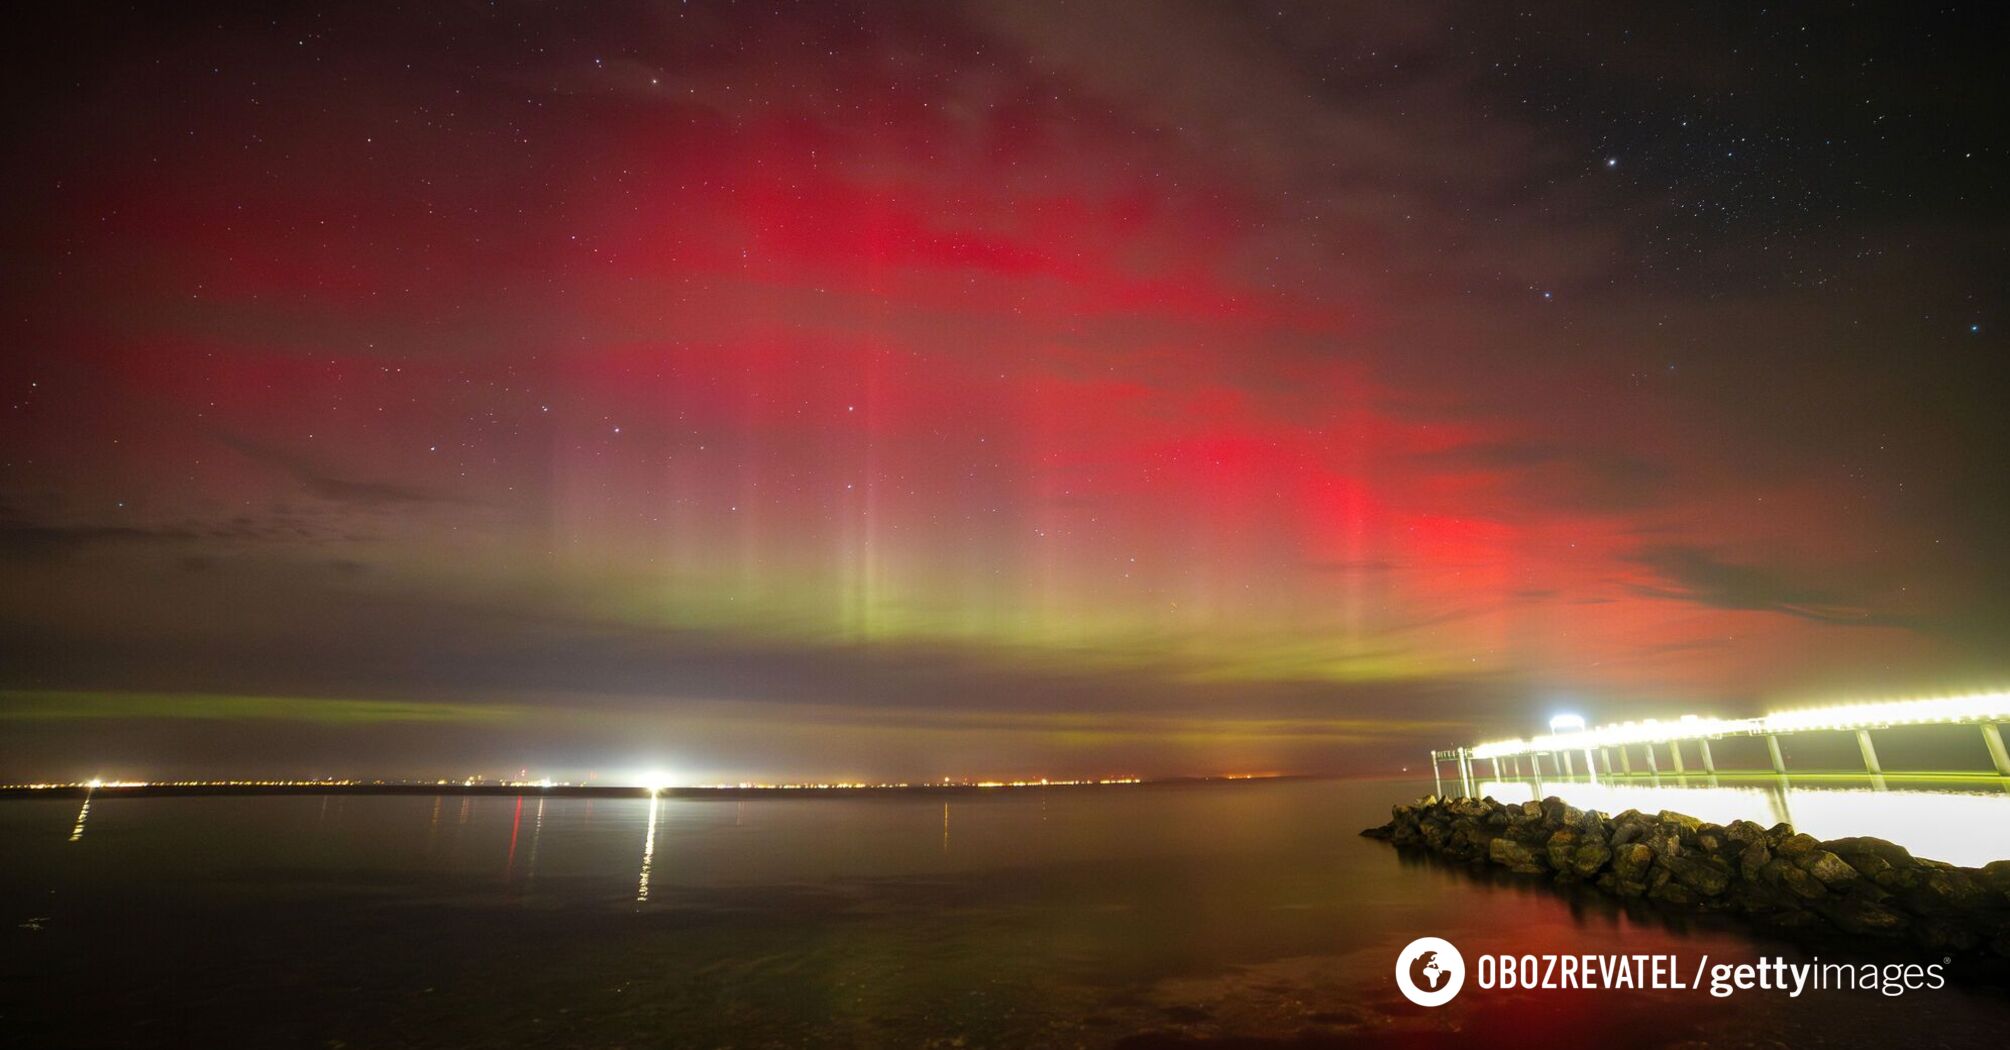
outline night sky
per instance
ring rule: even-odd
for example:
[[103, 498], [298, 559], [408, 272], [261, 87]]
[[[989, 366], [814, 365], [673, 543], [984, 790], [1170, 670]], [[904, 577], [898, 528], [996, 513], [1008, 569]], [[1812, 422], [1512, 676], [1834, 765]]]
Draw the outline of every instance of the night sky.
[[195, 774], [584, 776], [662, 767], [687, 780], [1394, 770], [1432, 747], [1529, 732], [1560, 708], [1605, 721], [2010, 683], [2010, 511], [2002, 21], [1989, 7], [1683, 5], [999, 3], [853, 5], [652, 3], [90, 7], [17, 32], [7, 67], [0, 522], [0, 779]]

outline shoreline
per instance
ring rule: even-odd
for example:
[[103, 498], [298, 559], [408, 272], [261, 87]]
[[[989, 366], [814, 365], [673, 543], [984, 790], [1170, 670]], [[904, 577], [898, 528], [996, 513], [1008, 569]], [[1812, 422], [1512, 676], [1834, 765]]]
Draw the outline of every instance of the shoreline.
[[0, 800], [21, 799], [306, 796], [329, 795], [518, 797], [647, 799], [651, 797], [705, 800], [732, 800], [813, 797], [824, 798], [966, 796], [1036, 790], [1167, 787], [1280, 782], [1316, 779], [1308, 776], [1282, 775], [1258, 777], [1187, 777], [1093, 781], [879, 785], [739, 785], [666, 787], [568, 785], [381, 782], [197, 783], [123, 783], [92, 786], [78, 784], [0, 786]]
[[2010, 858], [1972, 869], [1913, 856], [1903, 845], [1864, 836], [1820, 841], [1783, 823], [1767, 828], [1743, 819], [1721, 826], [1668, 810], [1650, 815], [1631, 809], [1615, 816], [1579, 809], [1555, 797], [1513, 805], [1485, 799], [1424, 797], [1415, 803], [1394, 805], [1389, 823], [1362, 830], [1362, 835], [1476, 866], [1493, 865], [1522, 876], [1546, 876], [1556, 884], [1590, 886], [1619, 899], [1645, 899], [1688, 911], [1731, 913], [1780, 930], [1837, 933], [1887, 942], [1908, 942], [1937, 950], [1980, 953], [2010, 958]]

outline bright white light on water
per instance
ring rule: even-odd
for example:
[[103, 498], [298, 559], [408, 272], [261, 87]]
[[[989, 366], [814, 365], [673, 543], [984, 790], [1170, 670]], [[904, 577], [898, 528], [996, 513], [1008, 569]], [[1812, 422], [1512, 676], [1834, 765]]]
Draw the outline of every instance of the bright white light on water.
[[1819, 788], [1805, 789], [1789, 786], [1704, 788], [1545, 782], [1540, 791], [1529, 781], [1489, 781], [1478, 785], [1478, 794], [1511, 804], [1553, 794], [1580, 808], [1616, 814], [1631, 808], [1650, 813], [1668, 809], [1722, 825], [1741, 818], [1769, 826], [1782, 821], [1821, 840], [1868, 834], [1898, 843], [1922, 857], [1968, 866], [1979, 866], [2010, 856], [2010, 794], [2000, 793]]

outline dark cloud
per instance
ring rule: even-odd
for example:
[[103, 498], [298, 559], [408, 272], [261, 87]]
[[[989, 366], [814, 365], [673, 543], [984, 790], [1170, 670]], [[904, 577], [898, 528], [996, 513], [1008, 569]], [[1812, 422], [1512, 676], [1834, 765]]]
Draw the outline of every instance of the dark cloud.
[[1669, 584], [1665, 587], [1645, 586], [1637, 588], [1641, 594], [1684, 600], [1722, 609], [1776, 612], [1829, 624], [1873, 626], [1919, 626], [1917, 618], [1878, 611], [1863, 604], [1853, 603], [1838, 591], [1792, 579], [1787, 574], [1759, 566], [1727, 562], [1702, 549], [1673, 545], [1643, 548], [1632, 559], [1654, 570]]
[[367, 508], [384, 509], [457, 501], [449, 496], [417, 487], [388, 482], [353, 478], [331, 469], [312, 454], [240, 437], [220, 435], [215, 440], [252, 461], [281, 471], [312, 494], [328, 501]]

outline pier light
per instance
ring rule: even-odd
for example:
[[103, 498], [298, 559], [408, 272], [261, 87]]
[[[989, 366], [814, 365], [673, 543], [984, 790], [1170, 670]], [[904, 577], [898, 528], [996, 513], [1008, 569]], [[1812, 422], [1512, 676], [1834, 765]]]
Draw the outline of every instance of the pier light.
[[1779, 733], [1814, 730], [1835, 730], [1897, 725], [2010, 720], [2010, 692], [1994, 692], [1955, 697], [1869, 702], [1800, 709], [1770, 714], [1763, 719], [1766, 731]]
[[1558, 714], [1549, 721], [1549, 734], [1482, 743], [1463, 752], [1472, 759], [1496, 759], [1570, 751], [1618, 748], [1623, 762], [1627, 745], [1676, 745], [1689, 740], [1702, 741], [1705, 769], [1716, 772], [1706, 742], [1728, 736], [1765, 736], [1776, 772], [1784, 772], [1776, 738], [1783, 734], [1822, 731], [1857, 731], [1868, 765], [1876, 772], [1876, 763], [1868, 741], [1868, 732], [1885, 726], [1936, 725], [1980, 725], [1994, 765], [2001, 775], [2010, 776], [2010, 751], [2003, 748], [1997, 723], [2010, 722], [2010, 691], [1992, 691], [1953, 696], [1871, 701], [1780, 711], [1754, 718], [1726, 719], [1691, 714], [1669, 721], [1646, 719], [1589, 727], [1579, 715]]
[[671, 785], [667, 774], [659, 770], [643, 774], [640, 779], [640, 786], [646, 790], [652, 795], [656, 795]]

